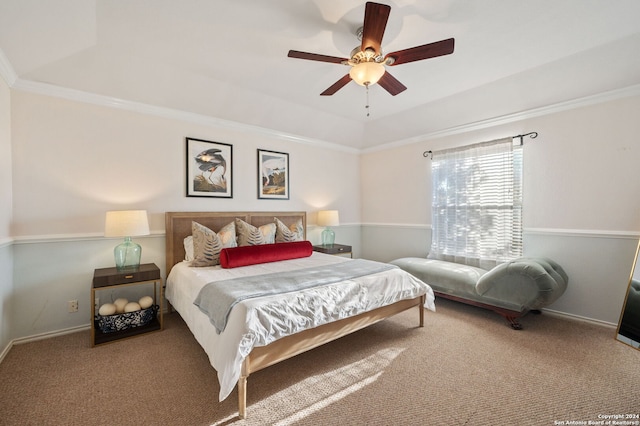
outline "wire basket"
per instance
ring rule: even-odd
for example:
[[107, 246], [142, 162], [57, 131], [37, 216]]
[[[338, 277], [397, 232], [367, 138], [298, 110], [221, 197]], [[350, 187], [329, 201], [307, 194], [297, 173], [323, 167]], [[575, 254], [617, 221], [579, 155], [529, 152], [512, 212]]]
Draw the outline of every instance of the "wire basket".
[[110, 333], [129, 329], [146, 325], [156, 317], [159, 307], [158, 305], [154, 305], [149, 308], [131, 312], [104, 316], [100, 315], [96, 315], [96, 319], [98, 327], [103, 333]]

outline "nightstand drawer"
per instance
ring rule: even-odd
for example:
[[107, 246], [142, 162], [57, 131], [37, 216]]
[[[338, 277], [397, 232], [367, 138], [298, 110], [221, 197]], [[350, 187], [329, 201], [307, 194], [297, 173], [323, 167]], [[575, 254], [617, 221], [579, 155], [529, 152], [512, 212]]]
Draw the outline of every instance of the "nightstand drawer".
[[160, 280], [160, 270], [155, 264], [151, 263], [152, 264], [141, 264], [138, 268], [129, 270], [119, 270], [114, 267], [97, 269], [94, 271], [93, 286], [95, 288], [119, 284], [124, 284], [136, 282], [156, 280]]

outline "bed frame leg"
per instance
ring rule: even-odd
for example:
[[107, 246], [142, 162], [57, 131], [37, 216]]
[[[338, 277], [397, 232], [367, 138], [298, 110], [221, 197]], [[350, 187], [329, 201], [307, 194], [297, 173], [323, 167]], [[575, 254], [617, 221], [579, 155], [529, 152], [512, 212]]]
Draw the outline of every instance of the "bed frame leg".
[[419, 311], [419, 327], [424, 327], [424, 305], [426, 301], [426, 296], [422, 295], [420, 299], [420, 304], [418, 305]]
[[239, 419], [246, 419], [246, 411], [247, 381], [247, 376], [240, 376], [238, 383], [238, 403]]

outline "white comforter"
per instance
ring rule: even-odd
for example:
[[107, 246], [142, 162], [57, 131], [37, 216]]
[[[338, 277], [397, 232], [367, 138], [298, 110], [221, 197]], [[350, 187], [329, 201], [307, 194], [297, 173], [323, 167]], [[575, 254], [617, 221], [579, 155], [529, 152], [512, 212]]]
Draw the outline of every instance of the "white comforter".
[[351, 260], [346, 258], [314, 252], [310, 257], [229, 269], [218, 267], [192, 268], [187, 261], [174, 266], [167, 279], [166, 298], [180, 314], [199, 343], [204, 349], [217, 372], [220, 385], [219, 401], [224, 400], [232, 391], [240, 376], [242, 362], [254, 347], [264, 346], [282, 337], [339, 319], [351, 316], [402, 300], [414, 298], [426, 293], [426, 309], [435, 310], [433, 291], [428, 285], [402, 270], [396, 269], [303, 291], [245, 300], [235, 305], [229, 316], [227, 326], [221, 334], [217, 334], [207, 315], [201, 312], [193, 303], [201, 288], [206, 284], [213, 281], [331, 264]]

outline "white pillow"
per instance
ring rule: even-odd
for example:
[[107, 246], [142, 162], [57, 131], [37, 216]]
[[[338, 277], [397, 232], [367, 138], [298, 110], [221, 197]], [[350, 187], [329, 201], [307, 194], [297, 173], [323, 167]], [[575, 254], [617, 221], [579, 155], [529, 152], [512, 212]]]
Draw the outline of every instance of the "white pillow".
[[183, 243], [185, 251], [185, 260], [187, 261], [191, 261], [195, 258], [194, 257], [193, 236], [189, 236], [185, 237]]

